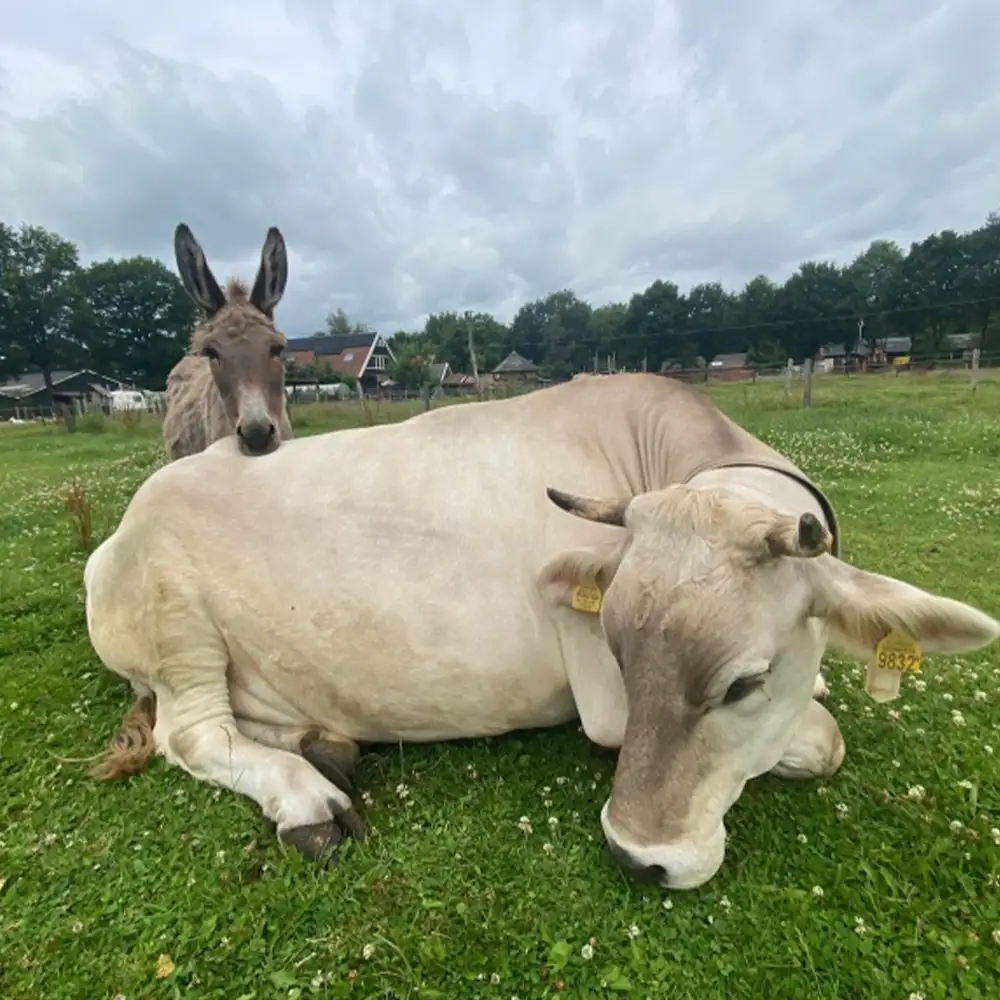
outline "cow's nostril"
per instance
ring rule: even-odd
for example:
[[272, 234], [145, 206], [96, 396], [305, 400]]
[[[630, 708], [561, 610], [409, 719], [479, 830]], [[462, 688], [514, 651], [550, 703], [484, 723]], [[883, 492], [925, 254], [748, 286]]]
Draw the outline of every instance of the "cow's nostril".
[[667, 873], [665, 868], [658, 864], [645, 864], [632, 856], [629, 851], [613, 841], [609, 840], [608, 844], [612, 854], [624, 870], [638, 882], [667, 884]]
[[657, 864], [653, 864], [630, 869], [628, 873], [638, 881], [644, 883], [648, 883], [665, 884], [667, 880], [665, 867]]

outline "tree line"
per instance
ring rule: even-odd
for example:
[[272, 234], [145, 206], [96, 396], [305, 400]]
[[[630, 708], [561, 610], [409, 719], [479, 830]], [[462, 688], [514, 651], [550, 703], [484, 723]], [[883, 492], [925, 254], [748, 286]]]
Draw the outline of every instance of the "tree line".
[[145, 256], [103, 260], [82, 267], [76, 244], [41, 227], [26, 224], [17, 229], [0, 222], [0, 377], [40, 370], [50, 393], [52, 372], [61, 369], [91, 368], [113, 378], [151, 388], [163, 388], [169, 370], [183, 354], [197, 312], [176, 274], [159, 261]]
[[430, 316], [421, 332], [399, 332], [391, 339], [401, 374], [411, 381], [428, 362], [448, 362], [454, 370], [470, 374], [469, 332], [481, 371], [494, 367], [512, 349], [538, 364], [545, 376], [560, 378], [597, 367], [660, 370], [664, 364], [690, 367], [723, 354], [747, 352], [749, 364], [768, 366], [813, 357], [824, 344], [841, 344], [850, 350], [859, 340], [868, 347], [893, 335], [911, 336], [915, 358], [940, 356], [951, 333], [975, 333], [982, 350], [1000, 349], [1000, 212], [992, 212], [980, 227], [962, 233], [946, 229], [904, 248], [894, 241], [877, 239], [847, 265], [812, 260], [804, 262], [780, 285], [761, 273], [736, 292], [716, 282], [699, 284], [682, 293], [675, 282], [660, 278], [627, 301], [592, 306], [567, 288], [523, 305], [507, 325], [484, 313], [441, 312]]
[[[471, 342], [480, 372], [493, 368], [513, 349], [534, 361], [549, 378], [565, 378], [577, 371], [607, 367], [659, 370], [664, 363], [688, 367], [722, 354], [748, 352], [752, 364], [775, 365], [812, 356], [826, 343], [853, 345], [859, 338], [870, 345], [891, 335], [910, 335], [915, 357], [940, 355], [949, 333], [975, 333], [984, 351], [1000, 347], [1000, 212], [992, 212], [980, 227], [962, 232], [943, 230], [903, 249], [895, 242], [879, 238], [845, 267], [829, 261], [805, 261], [783, 284], [759, 274], [736, 292], [716, 282], [696, 285], [684, 293], [669, 279], [658, 279], [626, 301], [593, 306], [565, 288], [522, 306], [508, 324], [487, 313], [445, 311], [430, 315], [420, 331], [397, 331], [390, 339], [398, 361], [390, 374], [404, 384], [421, 384], [430, 363], [447, 361], [456, 372], [472, 373]], [[50, 387], [52, 370], [87, 367], [146, 388], [162, 388], [170, 369], [184, 351], [197, 314], [177, 275], [160, 261], [144, 256], [105, 260], [82, 266], [76, 244], [39, 226], [23, 225], [17, 229], [0, 222], [0, 377], [29, 370], [41, 371]], [[326, 317], [328, 333], [372, 332], [339, 310]]]

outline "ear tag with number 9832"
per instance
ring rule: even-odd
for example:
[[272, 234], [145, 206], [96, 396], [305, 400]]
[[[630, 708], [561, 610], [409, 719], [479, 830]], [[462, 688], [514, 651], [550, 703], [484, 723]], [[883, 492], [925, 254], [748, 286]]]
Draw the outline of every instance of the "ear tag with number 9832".
[[903, 633], [894, 630], [884, 637], [876, 648], [874, 657], [868, 667], [866, 691], [873, 699], [880, 702], [889, 701], [898, 697], [902, 672], [920, 673], [919, 669], [923, 659], [923, 652], [914, 639]]

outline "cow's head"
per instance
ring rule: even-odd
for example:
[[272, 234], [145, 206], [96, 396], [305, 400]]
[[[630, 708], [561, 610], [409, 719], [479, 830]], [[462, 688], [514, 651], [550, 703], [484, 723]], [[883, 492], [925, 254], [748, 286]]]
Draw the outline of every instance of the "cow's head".
[[808, 704], [827, 639], [867, 660], [883, 636], [896, 629], [911, 635], [928, 652], [957, 652], [979, 648], [1000, 636], [1000, 622], [961, 602], [934, 595], [897, 580], [853, 568], [830, 554], [831, 534], [812, 514], [792, 517], [721, 490], [676, 486], [618, 502], [577, 497], [550, 490], [549, 497], [560, 507], [582, 518], [622, 528], [619, 544], [562, 553], [545, 567], [542, 583], [555, 600], [569, 605], [573, 586], [596, 581], [604, 592], [600, 623], [622, 672], [628, 700], [628, 720], [610, 797], [602, 811], [603, 828], [612, 851], [626, 869], [672, 888], [693, 888], [711, 879], [722, 863], [725, 847], [724, 817], [750, 779], [775, 767], [788, 746], [797, 720]]

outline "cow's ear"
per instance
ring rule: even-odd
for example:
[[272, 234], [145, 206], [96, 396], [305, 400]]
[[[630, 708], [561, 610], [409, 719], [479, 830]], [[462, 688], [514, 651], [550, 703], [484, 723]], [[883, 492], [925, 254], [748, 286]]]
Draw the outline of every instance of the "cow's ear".
[[828, 554], [814, 561], [815, 600], [814, 613], [825, 620], [831, 631], [830, 641], [865, 660], [872, 658], [879, 642], [890, 632], [900, 632], [915, 640], [925, 652], [957, 653], [979, 649], [1000, 637], [1000, 622], [966, 603], [934, 594], [894, 578], [857, 569]]
[[[553, 557], [543, 568], [538, 577], [538, 586], [545, 598], [556, 605], [574, 606], [574, 593], [581, 610], [594, 610], [609, 587], [618, 569], [624, 553], [624, 541], [606, 543], [593, 547], [567, 550]], [[596, 588], [602, 597], [597, 597], [590, 592]]]

